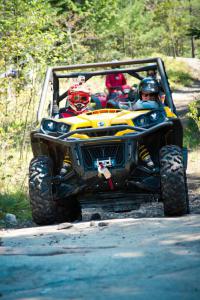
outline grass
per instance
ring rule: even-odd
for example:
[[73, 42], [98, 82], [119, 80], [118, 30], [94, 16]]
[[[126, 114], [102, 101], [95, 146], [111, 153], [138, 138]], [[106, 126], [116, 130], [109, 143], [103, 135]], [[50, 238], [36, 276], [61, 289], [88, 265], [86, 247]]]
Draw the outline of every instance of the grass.
[[192, 118], [189, 118], [187, 126], [184, 131], [184, 144], [187, 148], [191, 149], [195, 149], [196, 147], [200, 146], [200, 133], [198, 129], [198, 127]]
[[194, 76], [191, 70], [187, 64], [183, 61], [157, 53], [154, 53], [152, 57], [159, 57], [164, 61], [167, 75], [168, 75], [169, 82], [172, 89], [178, 89], [182, 88], [186, 86], [190, 86], [196, 78]]
[[181, 88], [185, 86], [190, 86], [192, 84], [193, 80], [192, 75], [191, 75], [185, 70], [180, 70], [170, 69], [168, 72], [168, 76], [170, 79], [169, 81], [171, 86], [173, 89], [177, 89]]
[[16, 215], [17, 219], [22, 220], [32, 219], [31, 218], [31, 213], [29, 201], [26, 192], [20, 191], [22, 190], [16, 190], [18, 191], [0, 194], [0, 209], [1, 207], [0, 214], [0, 219], [2, 219], [5, 215], [7, 213], [11, 213]]
[[15, 149], [11, 146], [6, 145], [5, 151], [0, 151], [0, 214], [0, 220], [3, 219], [6, 213], [12, 213], [16, 216], [18, 220], [24, 220], [31, 219], [31, 211], [29, 202], [28, 191], [28, 168], [29, 162], [32, 156], [30, 149], [27, 148], [23, 153], [22, 157], [20, 159], [20, 152], [19, 148]]
[[166, 64], [166, 69], [168, 76], [170, 85], [172, 89], [178, 89], [182, 88], [186, 86], [190, 86], [192, 83], [194, 79], [192, 73], [190, 69], [185, 62], [177, 60], [173, 58], [164, 58], [165, 66]]

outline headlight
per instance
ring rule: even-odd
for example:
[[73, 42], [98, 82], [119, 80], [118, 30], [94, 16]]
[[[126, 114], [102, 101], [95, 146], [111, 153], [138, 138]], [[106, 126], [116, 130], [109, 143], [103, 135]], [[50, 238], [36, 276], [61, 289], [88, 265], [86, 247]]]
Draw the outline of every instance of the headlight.
[[164, 121], [165, 121], [166, 117], [166, 114], [164, 110], [156, 110], [149, 113], [150, 124], [151, 123], [160, 123]]
[[149, 124], [148, 119], [145, 115], [141, 115], [143, 116], [138, 117], [135, 119], [133, 121], [136, 126], [143, 127], [147, 126]]
[[56, 130], [56, 122], [55, 122], [51, 120], [44, 120], [41, 125], [42, 129], [45, 131], [55, 132]]
[[42, 123], [41, 124], [41, 130], [45, 133], [54, 133], [54, 135], [58, 133], [61, 134], [67, 133], [70, 129], [70, 125], [63, 123], [56, 122], [53, 120], [43, 119]]
[[136, 126], [143, 127], [147, 128], [163, 122], [166, 120], [166, 115], [164, 110], [154, 110], [150, 112], [142, 115], [134, 119], [133, 120], [133, 121]]
[[57, 126], [57, 130], [58, 132], [63, 134], [68, 132], [70, 127], [69, 125], [62, 123], [58, 123]]

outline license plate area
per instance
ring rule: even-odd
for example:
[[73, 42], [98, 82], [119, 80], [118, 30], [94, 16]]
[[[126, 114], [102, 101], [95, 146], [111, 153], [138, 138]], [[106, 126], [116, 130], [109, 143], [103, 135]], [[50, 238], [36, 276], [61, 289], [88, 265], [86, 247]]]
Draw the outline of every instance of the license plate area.
[[97, 169], [98, 169], [99, 165], [103, 165], [105, 167], [114, 167], [116, 163], [115, 160], [116, 159], [111, 159], [111, 157], [107, 158], [109, 159], [97, 159], [94, 163], [94, 168]]
[[98, 145], [82, 146], [81, 148], [81, 152], [83, 161], [84, 169], [87, 170], [97, 170], [99, 162], [101, 162], [106, 166], [104, 167], [120, 168], [124, 167], [125, 163], [125, 143], [109, 143], [111, 144]]

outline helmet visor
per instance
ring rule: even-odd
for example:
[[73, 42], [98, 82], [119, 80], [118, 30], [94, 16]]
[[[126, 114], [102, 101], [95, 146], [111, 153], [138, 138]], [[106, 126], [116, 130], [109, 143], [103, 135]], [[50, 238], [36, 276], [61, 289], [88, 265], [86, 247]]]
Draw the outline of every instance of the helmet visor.
[[79, 95], [74, 95], [73, 100], [74, 103], [87, 103], [89, 100], [89, 96], [83, 95], [81, 95], [77, 94]]

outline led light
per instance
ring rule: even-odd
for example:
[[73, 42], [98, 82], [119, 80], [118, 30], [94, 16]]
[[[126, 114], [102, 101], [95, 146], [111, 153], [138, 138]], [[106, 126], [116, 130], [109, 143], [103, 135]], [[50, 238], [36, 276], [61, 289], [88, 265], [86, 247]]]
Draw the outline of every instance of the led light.
[[47, 125], [47, 126], [49, 130], [53, 130], [54, 128], [55, 127], [53, 122], [49, 122]]
[[56, 123], [54, 121], [50, 120], [45, 120], [43, 124], [43, 126], [44, 130], [51, 131], [52, 132], [56, 130]]
[[158, 112], [154, 112], [149, 115], [151, 116], [149, 116], [152, 121], [156, 121], [159, 117], [159, 113]]
[[140, 125], [142, 126], [146, 124], [146, 118], [144, 117], [142, 117], [138, 120]]
[[165, 111], [155, 111], [150, 114], [149, 115], [150, 122], [157, 123], [162, 122], [164, 121], [166, 116], [164, 112]]
[[138, 117], [134, 119], [133, 120], [134, 124], [137, 126], [143, 127], [147, 125], [148, 125], [148, 118], [144, 115]]

